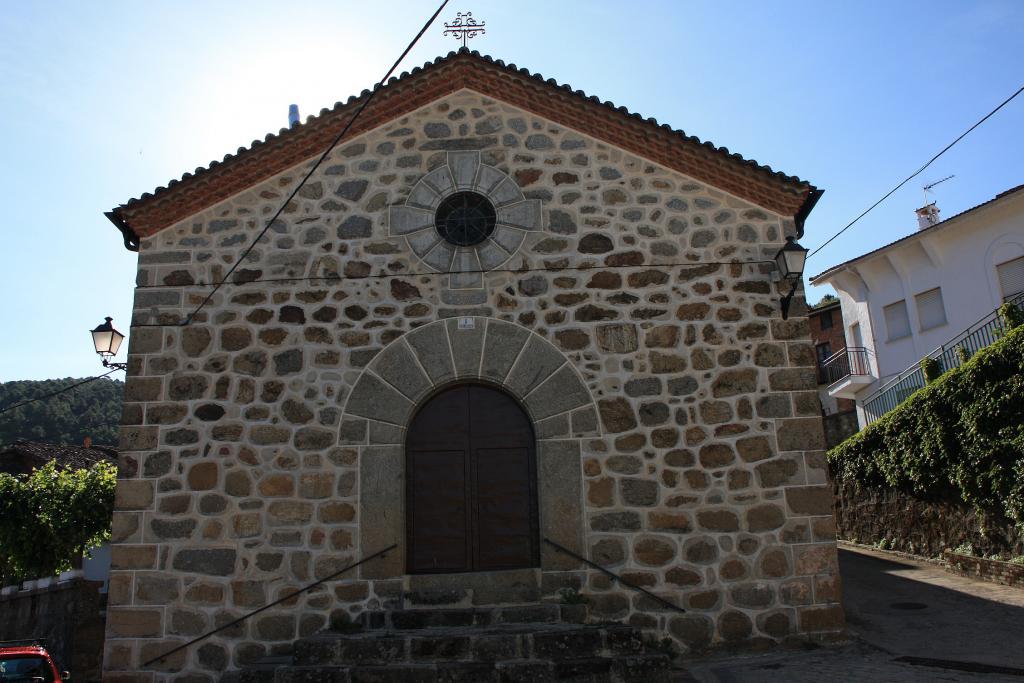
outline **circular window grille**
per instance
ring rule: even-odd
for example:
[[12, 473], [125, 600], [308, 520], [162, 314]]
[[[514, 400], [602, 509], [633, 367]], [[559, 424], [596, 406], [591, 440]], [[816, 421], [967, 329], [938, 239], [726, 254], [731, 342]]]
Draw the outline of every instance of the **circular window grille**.
[[446, 241], [454, 245], [467, 247], [481, 243], [489, 237], [494, 230], [496, 222], [496, 212], [490, 201], [479, 193], [467, 191], [452, 194], [442, 200], [435, 213], [435, 225], [438, 232]]

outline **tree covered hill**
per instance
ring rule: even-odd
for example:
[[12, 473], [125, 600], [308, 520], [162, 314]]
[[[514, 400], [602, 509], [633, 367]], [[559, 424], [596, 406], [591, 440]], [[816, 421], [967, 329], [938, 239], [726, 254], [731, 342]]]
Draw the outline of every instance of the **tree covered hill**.
[[[0, 445], [22, 440], [56, 443], [81, 444], [87, 435], [96, 445], [116, 445], [123, 395], [124, 382], [104, 378], [91, 382], [50, 398], [25, 405], [0, 415]], [[82, 381], [74, 378], [40, 380], [15, 381], [0, 383], [0, 410], [34, 397], [52, 393]]]

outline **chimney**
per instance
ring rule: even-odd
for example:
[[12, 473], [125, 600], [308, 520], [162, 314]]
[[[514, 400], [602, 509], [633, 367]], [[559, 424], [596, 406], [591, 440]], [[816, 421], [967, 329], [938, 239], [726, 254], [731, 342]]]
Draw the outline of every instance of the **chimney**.
[[940, 222], [939, 210], [934, 202], [916, 210], [916, 214], [918, 219], [918, 229], [923, 230], [931, 227]]
[[290, 128], [300, 123], [300, 118], [299, 109], [297, 104], [290, 104], [289, 107], [288, 117], [289, 127]]

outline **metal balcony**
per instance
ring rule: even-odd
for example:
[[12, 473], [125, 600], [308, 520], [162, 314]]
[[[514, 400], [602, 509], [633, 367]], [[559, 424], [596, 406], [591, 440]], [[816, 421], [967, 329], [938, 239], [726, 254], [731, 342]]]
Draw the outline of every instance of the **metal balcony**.
[[854, 398], [857, 390], [864, 386], [873, 382], [875, 378], [871, 373], [871, 368], [868, 349], [861, 347], [848, 347], [837, 352], [823, 361], [819, 367], [819, 377], [822, 383], [827, 384], [829, 395], [842, 398]]

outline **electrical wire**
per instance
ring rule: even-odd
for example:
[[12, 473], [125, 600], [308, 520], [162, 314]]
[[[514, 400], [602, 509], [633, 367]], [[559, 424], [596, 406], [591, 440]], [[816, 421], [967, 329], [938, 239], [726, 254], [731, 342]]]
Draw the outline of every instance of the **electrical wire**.
[[[176, 326], [188, 326], [196, 315], [206, 306], [214, 295], [224, 284], [276, 221], [287, 206], [340, 142], [383, 85], [447, 5], [450, 0], [444, 0], [369, 94], [328, 147], [282, 203], [253, 242], [246, 248], [220, 281], [213, 288], [200, 304], [180, 322]], [[90, 378], [60, 390], [26, 400], [0, 410], [0, 415], [20, 407], [65, 393], [85, 384], [106, 377], [119, 369], [115, 368], [104, 374]], [[165, 325], [133, 325], [133, 327], [162, 327]]]
[[808, 254], [807, 259], [811, 258], [883, 202], [907, 183], [926, 169], [946, 152], [1024, 91], [1024, 85], [1015, 92], [935, 155], [916, 171], [901, 182], [850, 222], [821, 245]]
[[120, 370], [120, 368], [114, 368], [106, 373], [86, 379], [69, 386], [53, 392], [22, 401], [16, 404], [0, 409], [0, 415], [26, 405], [47, 399], [67, 392], [86, 384], [108, 376], [109, 375]]
[[384, 84], [426, 31], [430, 27], [450, 0], [444, 0], [377, 84], [316, 162], [303, 177], [269, 220], [256, 238], [242, 253], [236, 261], [198, 306], [180, 322], [178, 326], [188, 326], [196, 314], [203, 309], [215, 294], [224, 284], [276, 221], [305, 184], [341, 141]]

